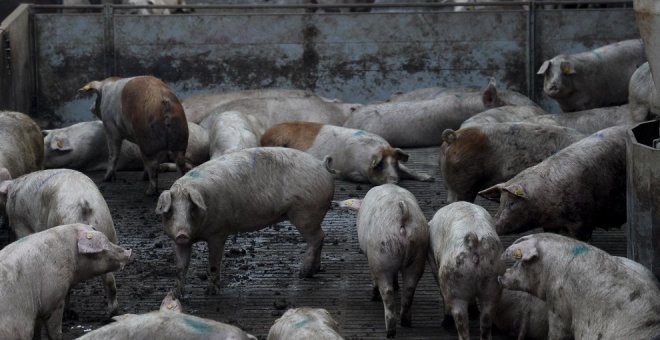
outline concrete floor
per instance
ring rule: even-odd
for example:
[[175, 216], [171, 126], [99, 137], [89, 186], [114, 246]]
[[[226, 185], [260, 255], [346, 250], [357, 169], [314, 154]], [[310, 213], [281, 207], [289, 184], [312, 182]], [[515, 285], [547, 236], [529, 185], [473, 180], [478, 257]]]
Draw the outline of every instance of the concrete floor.
[[[335, 208], [328, 213], [322, 226], [327, 234], [322, 254], [322, 272], [312, 279], [298, 279], [298, 269], [305, 244], [296, 230], [286, 222], [257, 232], [238, 235], [236, 241], [228, 241], [221, 271], [223, 290], [216, 296], [206, 296], [203, 291], [207, 283], [207, 245], [200, 243], [195, 245], [186, 285], [186, 298], [183, 304], [187, 313], [232, 324], [264, 340], [271, 325], [287, 308], [305, 306], [326, 308], [339, 323], [341, 334], [347, 339], [385, 339], [384, 316], [382, 302], [371, 301], [371, 285], [366, 257], [359, 250], [355, 222], [356, 213]], [[143, 196], [146, 182], [140, 181], [141, 172], [119, 172], [117, 182], [103, 184], [101, 171], [88, 174], [99, 186], [112, 212], [121, 246], [134, 249], [136, 260], [121, 272], [116, 273], [120, 313], [143, 313], [158, 309], [162, 299], [173, 285], [175, 274], [174, 252], [170, 240], [164, 235], [159, 217], [154, 212], [157, 198]], [[417, 289], [413, 306], [413, 328], [398, 327], [397, 339], [457, 339], [455, 328], [442, 328], [442, 300], [428, 267]], [[71, 309], [77, 313], [77, 319], [64, 320], [65, 339], [72, 339], [107, 322], [101, 280], [95, 279], [81, 284], [72, 291]], [[400, 185], [414, 193], [428, 220], [441, 207], [446, 204], [446, 193], [437, 167], [438, 148], [409, 149], [410, 156], [409, 166], [416, 170], [433, 174], [436, 179], [433, 183], [403, 181]], [[592, 243], [614, 255], [625, 256], [625, 237], [622, 230], [595, 230]], [[351, 183], [337, 180], [334, 200], [365, 196], [371, 185]], [[161, 174], [160, 189], [168, 188], [177, 177], [176, 173]], [[484, 206], [492, 213], [498, 207], [493, 203], [479, 198], [476, 203]], [[474, 317], [470, 322], [470, 331], [473, 337], [479, 334], [478, 320]], [[503, 246], [507, 246], [521, 235], [501, 236]], [[493, 339], [512, 339], [496, 330]]]

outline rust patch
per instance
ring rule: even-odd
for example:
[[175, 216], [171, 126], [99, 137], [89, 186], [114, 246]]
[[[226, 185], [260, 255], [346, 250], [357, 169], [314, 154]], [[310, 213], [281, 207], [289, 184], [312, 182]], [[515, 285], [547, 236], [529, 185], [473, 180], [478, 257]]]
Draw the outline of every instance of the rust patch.
[[324, 124], [299, 121], [294, 122], [281, 123], [275, 125], [266, 131], [262, 136], [260, 142], [262, 146], [276, 146], [292, 148], [305, 151], [312, 146], [319, 132]]
[[455, 165], [459, 164], [464, 161], [466, 161], [480, 154], [488, 148], [488, 139], [486, 135], [477, 128], [464, 128], [456, 131], [456, 140], [446, 148], [446, 157], [448, 164]]

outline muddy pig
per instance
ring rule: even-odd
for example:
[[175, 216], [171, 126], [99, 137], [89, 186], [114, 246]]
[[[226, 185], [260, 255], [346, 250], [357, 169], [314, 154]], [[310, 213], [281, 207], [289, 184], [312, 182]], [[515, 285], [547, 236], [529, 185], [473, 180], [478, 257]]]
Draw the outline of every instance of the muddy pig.
[[526, 292], [502, 289], [501, 297], [493, 312], [493, 324], [502, 331], [512, 336], [516, 336], [520, 340], [526, 339], [537, 340], [544, 340], [548, 338], [548, 309], [544, 301]]
[[[94, 171], [108, 169], [108, 148], [102, 121], [94, 121], [77, 123], [63, 128], [48, 130], [43, 130], [44, 138], [44, 168], [68, 168], [83, 171]], [[209, 139], [208, 132], [197, 124], [188, 123], [189, 134], [187, 148], [185, 156], [187, 169], [205, 162], [209, 159]], [[125, 170], [142, 170], [144, 167], [141, 159], [139, 146], [131, 142], [124, 140], [116, 168], [118, 171]], [[159, 171], [175, 171], [173, 163], [162, 163]]]
[[261, 138], [261, 146], [279, 146], [292, 148], [304, 151], [321, 160], [330, 155], [332, 169], [337, 172], [338, 177], [357, 182], [367, 182], [377, 185], [388, 183], [398, 183], [400, 178], [424, 181], [433, 181], [432, 177], [425, 174], [418, 174], [401, 164], [408, 160], [409, 156], [400, 149], [391, 147], [384, 139], [377, 135], [360, 130], [308, 122], [290, 122], [276, 125], [266, 131]]
[[85, 224], [70, 224], [55, 227], [33, 234], [10, 244], [0, 251], [0, 288], [0, 338], [30, 340], [36, 334], [41, 334], [41, 325], [45, 323], [49, 337], [53, 339], [62, 339], [62, 332], [61, 328], [65, 299], [71, 287], [76, 284], [96, 276], [120, 269], [130, 260], [131, 251], [114, 244], [102, 233]]
[[307, 243], [307, 249], [300, 270], [300, 277], [310, 277], [318, 271], [324, 233], [321, 228], [321, 223], [330, 206], [334, 190], [334, 180], [321, 161], [301, 151], [284, 148], [251, 148], [227, 154], [209, 161], [191, 170], [160, 195], [155, 212], [163, 216], [164, 232], [174, 241], [177, 263], [176, 297], [182, 297], [184, 281], [190, 259], [192, 243], [207, 241], [209, 250], [209, 267], [210, 275], [208, 293], [213, 294], [219, 285], [220, 263], [223, 255], [225, 242], [229, 235], [258, 230], [268, 225], [287, 219], [298, 229]]
[[544, 110], [536, 106], [514, 106], [508, 105], [487, 110], [477, 114], [464, 121], [460, 126], [462, 128], [477, 126], [496, 123], [515, 122], [523, 121], [535, 117], [549, 114]]
[[590, 239], [594, 227], [606, 228], [619, 227], [626, 222], [626, 154], [625, 137], [627, 129], [624, 125], [602, 130], [567, 147], [540, 163], [524, 170], [509, 180], [479, 192], [482, 197], [501, 202], [496, 217], [496, 227], [498, 234], [516, 233], [539, 227], [547, 231], [567, 233], [571, 236], [583, 240]]
[[320, 308], [301, 307], [301, 308], [290, 309], [272, 325], [269, 331], [267, 340], [305, 340], [309, 339], [322, 340], [342, 340], [343, 338], [338, 331], [338, 325], [327, 310]]
[[448, 90], [430, 100], [399, 102], [366, 105], [354, 112], [344, 124], [344, 127], [359, 129], [377, 134], [396, 147], [420, 147], [441, 145], [441, 132], [446, 128], [456, 129], [467, 119], [474, 115], [487, 109], [507, 105], [517, 105], [521, 103], [527, 103], [529, 99], [520, 94], [510, 91], [498, 91], [495, 82], [492, 80], [484, 90], [472, 89], [460, 89]]
[[221, 156], [226, 153], [237, 151], [248, 148], [256, 147], [260, 146], [259, 139], [263, 131], [260, 131], [258, 122], [255, 122], [253, 116], [246, 115], [238, 111], [228, 111], [224, 112], [216, 112], [209, 115], [200, 125], [208, 130], [210, 143], [209, 149], [211, 158], [216, 158]]
[[498, 123], [464, 128], [454, 131], [449, 129], [442, 133], [444, 142], [440, 148], [439, 162], [444, 184], [448, 192], [448, 203], [459, 201], [466, 201], [473, 202], [479, 191], [499, 183], [507, 181], [523, 170], [539, 163], [560, 150], [585, 137], [584, 135], [570, 128], [524, 123]]
[[430, 239], [428, 259], [433, 274], [439, 286], [445, 306], [445, 319], [452, 315], [460, 339], [467, 340], [469, 335], [468, 305], [478, 299], [480, 312], [480, 330], [482, 339], [490, 339], [493, 313], [500, 298], [501, 291], [496, 278], [505, 270], [499, 258], [502, 249], [499, 238], [494, 228], [491, 216], [484, 208], [467, 202], [457, 202], [448, 205], [437, 211], [430, 222]]
[[146, 191], [146, 195], [155, 195], [158, 189], [157, 184], [159, 165], [168, 158], [175, 160], [178, 170], [182, 175], [185, 171], [185, 153], [187, 146], [189, 133], [186, 118], [182, 107], [174, 93], [160, 79], [150, 76], [137, 76], [139, 77], [123, 78], [112, 77], [101, 81], [92, 81], [79, 90], [85, 92], [92, 91], [96, 93], [96, 101], [92, 111], [103, 123], [108, 143], [109, 155], [108, 167], [104, 179], [108, 181], [114, 179], [123, 139], [138, 144], [145, 171], [148, 175], [149, 183]]
[[629, 83], [629, 106], [631, 111], [631, 115], [635, 121], [644, 121], [651, 118], [651, 114], [656, 117], [660, 116], [660, 97], [657, 93], [654, 81], [652, 76], [650, 67], [648, 62], [640, 66], [633, 74]]
[[27, 173], [43, 169], [43, 140], [41, 137], [41, 130], [33, 120], [28, 116], [19, 112], [7, 111], [0, 111], [0, 146], [0, 168], [5, 168], [12, 177], [17, 177]]
[[550, 114], [531, 117], [523, 121], [527, 122], [548, 125], [557, 125], [572, 128], [584, 134], [592, 134], [603, 129], [614, 126], [631, 124], [637, 122], [631, 114], [629, 105], [626, 105], [598, 108], [580, 111], [557, 114]]
[[400, 312], [401, 326], [411, 327], [411, 308], [416, 287], [424, 271], [429, 239], [429, 229], [427, 221], [420, 208], [415, 197], [407, 190], [391, 183], [371, 188], [363, 200], [352, 200], [350, 204], [345, 206], [359, 211], [357, 217], [358, 239], [362, 252], [366, 254], [373, 283], [372, 299], [376, 300], [381, 297], [384, 306], [387, 337], [392, 339], [396, 334], [396, 325], [397, 321], [394, 292], [395, 287], [398, 287], [398, 273], [402, 274], [403, 283], [401, 295], [401, 308]]
[[[102, 195], [92, 180], [78, 171], [65, 169], [55, 169], [38, 171], [10, 180], [0, 181], [0, 207], [5, 209], [9, 227], [14, 231], [17, 238], [22, 238], [33, 233], [42, 231], [60, 225], [76, 223], [83, 223], [91, 225], [97, 230], [101, 232], [113, 243], [117, 243], [117, 237], [113, 221], [108, 207]], [[118, 308], [117, 304], [115, 278], [111, 272], [103, 275], [109, 315], [115, 314]]]
[[545, 94], [557, 101], [562, 111], [569, 112], [622, 104], [626, 103], [628, 99], [628, 84], [632, 75], [638, 67], [646, 61], [644, 50], [641, 39], [634, 39], [603, 46], [593, 50], [575, 54], [561, 54], [543, 62], [537, 73], [544, 76], [544, 90]]
[[559, 235], [546, 233], [540, 233], [522, 237], [513, 243], [502, 255], [502, 259], [515, 261], [514, 266], [510, 268], [498, 279], [504, 288], [528, 292], [545, 301], [549, 310], [549, 339], [564, 338], [566, 334], [571, 335], [576, 339], [652, 339], [660, 335], [660, 291], [657, 281], [647, 269], [646, 274], [640, 275], [640, 268], [633, 269], [618, 258], [586, 243]]
[[160, 310], [139, 315], [133, 314], [126, 314], [114, 317], [115, 322], [83, 335], [79, 340], [140, 340], [144, 339], [177, 340], [183, 339], [190, 340], [221, 339], [244, 340], [256, 340], [257, 338], [243, 331], [237, 327], [223, 323], [183, 313], [181, 309], [181, 302], [171, 295], [167, 295], [161, 304]]

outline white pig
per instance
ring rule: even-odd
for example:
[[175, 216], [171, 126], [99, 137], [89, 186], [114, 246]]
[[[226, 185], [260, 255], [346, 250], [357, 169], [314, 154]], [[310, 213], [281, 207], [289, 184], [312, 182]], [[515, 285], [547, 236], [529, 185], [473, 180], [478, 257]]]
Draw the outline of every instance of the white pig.
[[516, 336], [520, 340], [526, 339], [537, 340], [543, 340], [547, 339], [548, 333], [548, 309], [544, 301], [526, 292], [502, 289], [501, 297], [493, 311], [492, 317], [494, 326], [512, 336]]
[[510, 91], [498, 91], [494, 80], [491, 80], [486, 89], [457, 89], [445, 91], [433, 99], [417, 101], [396, 102], [368, 105], [356, 110], [342, 126], [346, 127], [364, 130], [379, 135], [395, 147], [419, 147], [440, 145], [442, 141], [441, 134], [446, 128], [456, 129], [467, 119], [474, 115], [487, 109], [507, 105], [528, 105], [531, 101], [523, 95]]
[[[60, 225], [76, 223], [83, 223], [91, 225], [97, 230], [101, 232], [113, 243], [117, 243], [117, 237], [113, 221], [108, 207], [102, 195], [92, 180], [78, 171], [66, 169], [55, 169], [38, 171], [10, 180], [0, 180], [0, 207], [5, 210], [9, 226], [14, 232], [17, 238], [22, 238], [33, 233], [38, 232]], [[115, 278], [112, 273], [103, 274], [103, 280], [105, 287], [108, 311], [110, 315], [116, 314], [118, 306], [117, 302]]]
[[39, 126], [29, 117], [22, 113], [10, 111], [0, 111], [0, 168], [5, 168], [12, 177], [17, 177], [34, 171], [43, 169], [43, 143]]
[[0, 339], [11, 339], [27, 340], [40, 337], [42, 322], [46, 325], [48, 334], [51, 339], [62, 339], [61, 325], [65, 299], [71, 287], [78, 283], [99, 275], [120, 269], [130, 260], [131, 250], [127, 250], [110, 242], [104, 234], [88, 225], [80, 224], [70, 224], [56, 227], [30, 235], [5, 247], [0, 252], [0, 294]]
[[183, 313], [181, 309], [181, 304], [179, 300], [168, 294], [162, 302], [160, 310], [139, 315], [133, 314], [126, 314], [114, 317], [115, 322], [83, 335], [77, 340], [139, 340], [148, 339], [171, 340], [201, 340], [206, 339], [257, 340], [257, 338], [243, 331], [237, 327], [227, 324]]
[[[83, 171], [96, 171], [108, 169], [108, 151], [106, 137], [101, 120], [83, 122], [59, 129], [43, 130], [44, 154], [44, 168], [68, 168]], [[188, 143], [185, 158], [187, 168], [191, 168], [204, 162], [209, 159], [209, 136], [207, 131], [197, 124], [188, 123]], [[117, 165], [117, 170], [140, 170], [144, 168], [139, 148], [136, 144], [124, 140]], [[159, 171], [176, 171], [173, 163], [162, 163]]]
[[518, 106], [506, 105], [481, 112], [465, 120], [460, 126], [462, 128], [478, 126], [489, 124], [511, 122], [517, 122], [548, 114], [548, 112], [537, 106]]
[[251, 148], [227, 154], [209, 161], [188, 172], [160, 195], [155, 212], [163, 216], [164, 232], [174, 241], [177, 263], [176, 296], [181, 297], [183, 293], [183, 284], [190, 260], [192, 243], [207, 241], [209, 249], [209, 268], [210, 276], [208, 293], [214, 294], [219, 284], [219, 269], [227, 237], [233, 234], [258, 230], [270, 224], [287, 219], [298, 229], [307, 243], [307, 249], [300, 271], [300, 277], [310, 277], [319, 270], [321, 250], [325, 234], [321, 228], [321, 223], [330, 206], [334, 190], [333, 177], [325, 168], [322, 162], [301, 151], [284, 148]]
[[587, 110], [554, 114], [549, 114], [537, 116], [525, 119], [523, 121], [532, 123], [548, 125], [558, 125], [572, 128], [584, 134], [592, 134], [606, 128], [618, 125], [626, 125], [638, 122], [632, 113], [628, 104], [625, 105], [597, 108]]
[[657, 92], [654, 80], [652, 76], [650, 67], [648, 62], [640, 66], [633, 74], [629, 83], [629, 107], [634, 121], [643, 121], [649, 119], [649, 115], [660, 116], [660, 97]]
[[338, 325], [327, 310], [320, 308], [301, 307], [301, 308], [290, 309], [271, 326], [268, 335], [267, 340], [305, 340], [309, 339], [322, 340], [344, 340], [338, 331]]
[[255, 120], [254, 116], [244, 114], [238, 111], [227, 111], [225, 112], [216, 112], [211, 114], [204, 119], [200, 125], [209, 131], [209, 150], [211, 158], [216, 158], [221, 156], [226, 153], [237, 151], [248, 148], [256, 147], [260, 146], [259, 139], [263, 132], [259, 127], [259, 123]]
[[402, 274], [401, 308], [400, 312], [401, 326], [411, 327], [411, 308], [416, 287], [424, 271], [429, 241], [429, 227], [425, 217], [412, 193], [405, 189], [392, 184], [385, 184], [370, 189], [362, 201], [357, 216], [358, 240], [362, 251], [367, 257], [373, 285], [373, 299], [381, 298], [384, 306], [387, 337], [392, 339], [396, 334], [396, 326], [397, 320], [394, 294], [398, 273]]
[[264, 133], [261, 138], [261, 146], [277, 146], [293, 148], [304, 151], [321, 160], [330, 155], [331, 161], [331, 166], [337, 173], [339, 177], [356, 182], [369, 182], [376, 185], [387, 183], [398, 183], [400, 178], [424, 181], [433, 181], [432, 177], [426, 174], [418, 174], [401, 163], [408, 161], [409, 155], [398, 148], [393, 148], [380, 136], [360, 130], [308, 122], [289, 122], [275, 125]]
[[[499, 280], [504, 288], [528, 292], [545, 301], [550, 311], [549, 318], [549, 339], [563, 338], [566, 334], [571, 335], [577, 340], [584, 339], [655, 339], [660, 333], [660, 291], [657, 281], [649, 271], [638, 267], [635, 268], [597, 248], [583, 242], [559, 235], [546, 233], [540, 233], [522, 237], [513, 243], [502, 255], [502, 260], [515, 260], [514, 266], [506, 270]], [[642, 270], [648, 273], [640, 275]]]
[[493, 313], [502, 293], [496, 278], [504, 269], [499, 258], [502, 248], [490, 215], [484, 208], [467, 202], [456, 202], [439, 209], [430, 222], [430, 239], [428, 259], [433, 274], [438, 282], [445, 306], [445, 317], [453, 316], [460, 339], [465, 340], [469, 339], [468, 305], [476, 300], [479, 302], [481, 339], [490, 339]]

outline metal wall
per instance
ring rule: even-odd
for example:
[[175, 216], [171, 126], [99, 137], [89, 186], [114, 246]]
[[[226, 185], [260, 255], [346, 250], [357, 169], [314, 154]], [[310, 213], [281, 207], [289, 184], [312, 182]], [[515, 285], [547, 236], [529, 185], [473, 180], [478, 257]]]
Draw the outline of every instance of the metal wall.
[[0, 24], [0, 110], [14, 110], [29, 113], [32, 109], [32, 97], [34, 93], [34, 77], [32, 59], [31, 33], [29, 15], [29, 5], [20, 5], [17, 9]]
[[542, 78], [534, 73], [543, 60], [561, 52], [577, 52], [612, 42], [639, 36], [632, 9], [543, 10], [530, 17], [528, 10], [451, 12], [390, 13], [315, 13], [269, 14], [265, 13], [195, 14], [147, 17], [119, 14], [106, 6], [106, 13], [38, 13], [34, 15], [37, 52], [38, 96], [39, 111], [54, 111], [65, 123], [90, 119], [91, 98], [77, 98], [76, 90], [88, 81], [112, 75], [125, 76], [152, 74], [162, 78], [181, 96], [208, 89], [242, 89], [268, 87], [307, 88], [325, 96], [338, 98], [348, 102], [370, 102], [384, 99], [394, 92], [432, 86], [483, 86], [494, 76], [501, 86], [527, 93], [529, 78], [536, 82], [534, 89], [539, 95]]

